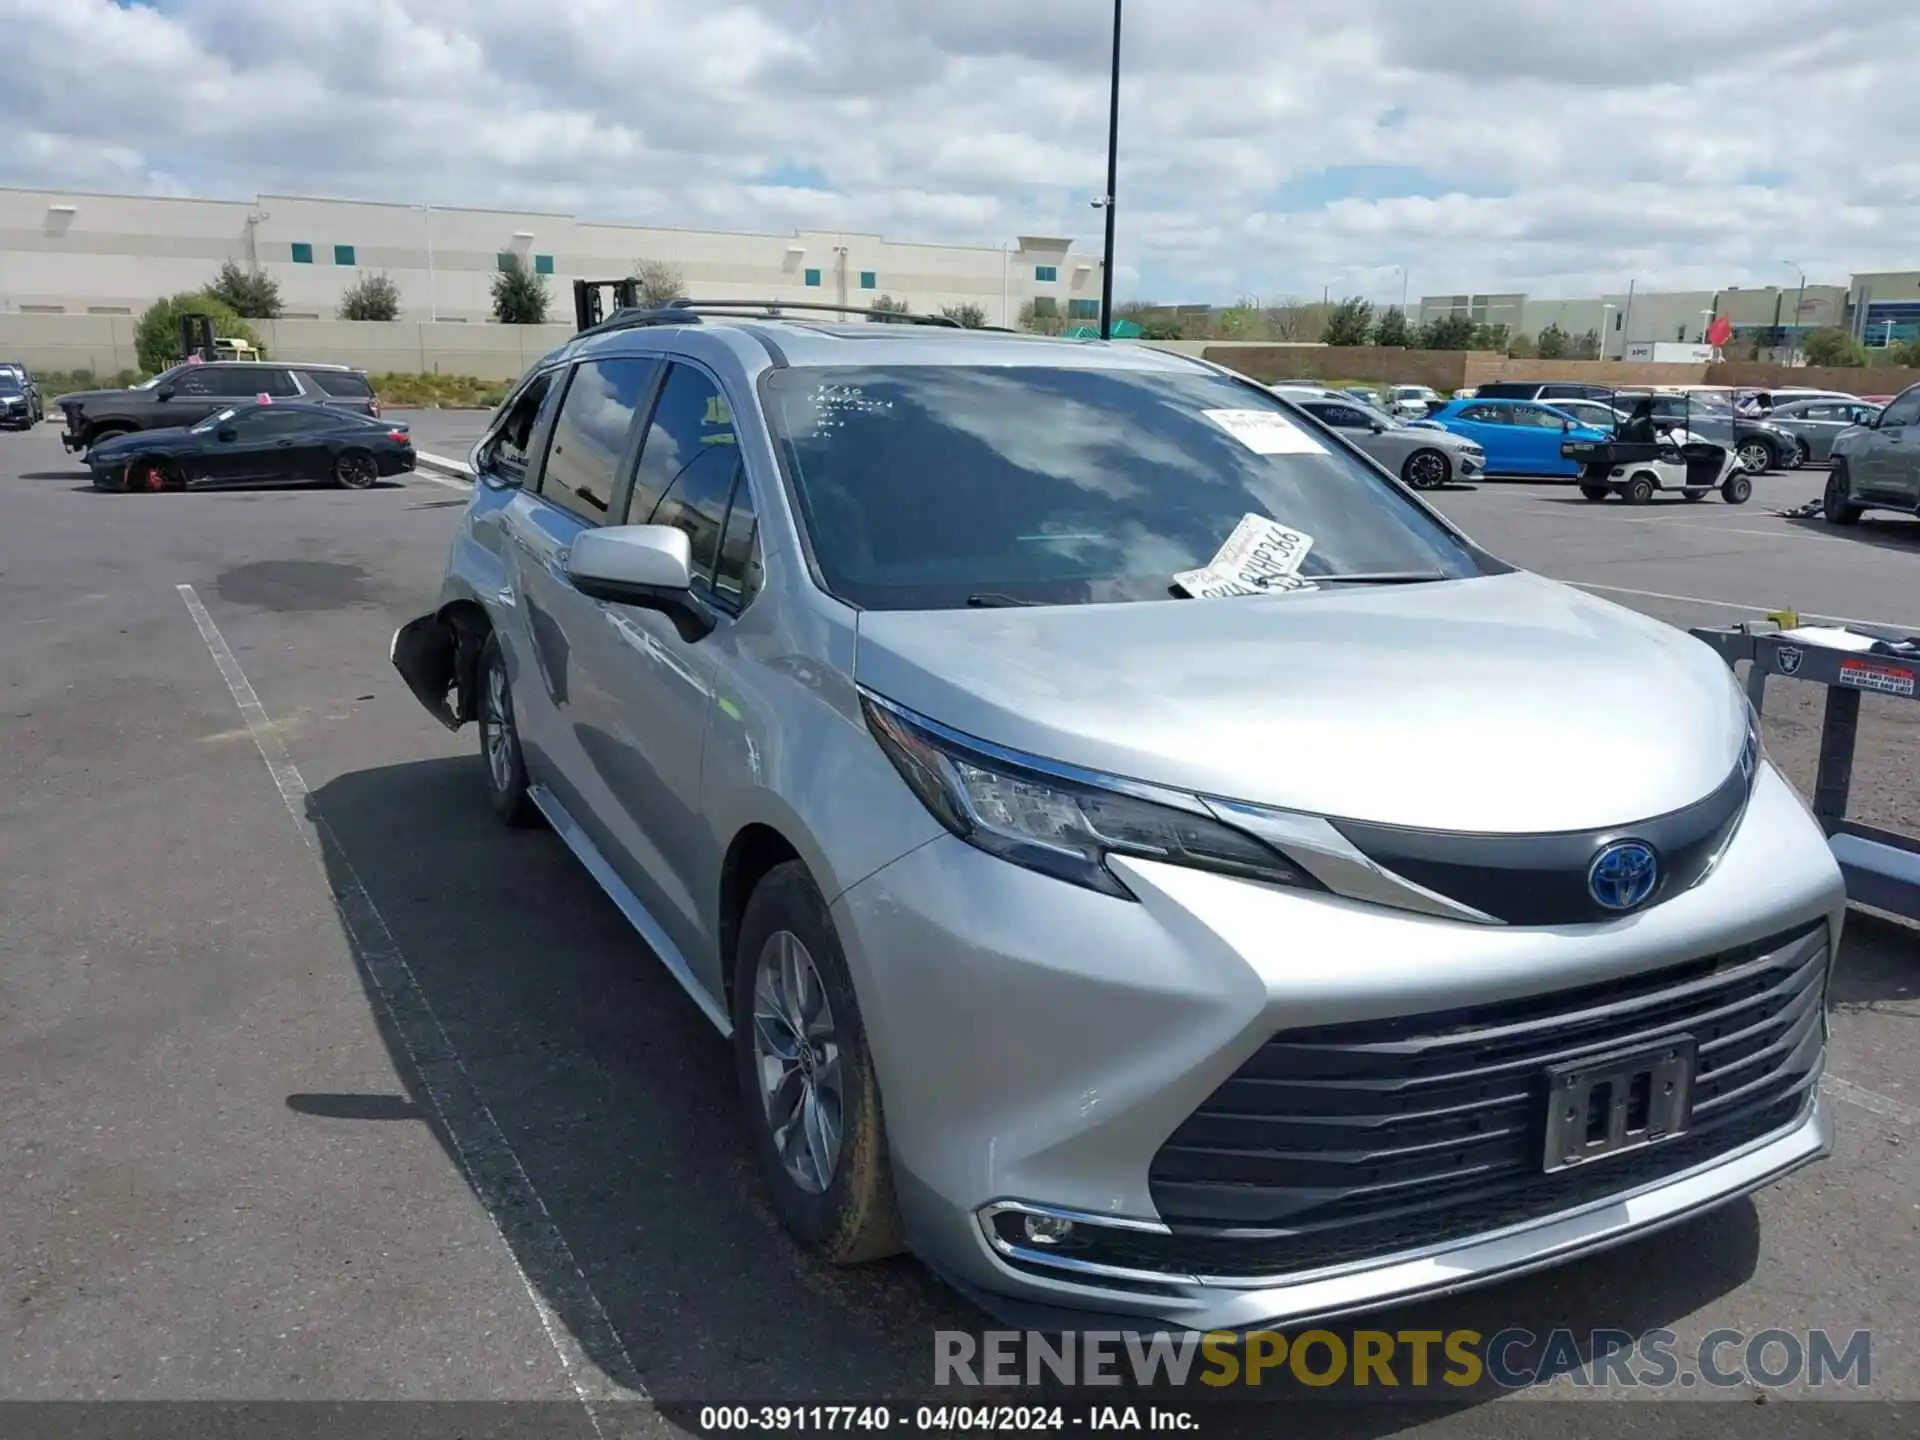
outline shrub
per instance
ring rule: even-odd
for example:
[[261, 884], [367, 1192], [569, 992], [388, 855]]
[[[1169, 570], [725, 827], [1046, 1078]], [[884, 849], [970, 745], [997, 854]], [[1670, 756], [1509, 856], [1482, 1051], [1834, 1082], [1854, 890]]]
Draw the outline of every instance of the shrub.
[[1390, 307], [1381, 313], [1374, 332], [1373, 341], [1376, 346], [1403, 348], [1409, 345], [1411, 338], [1411, 328], [1404, 312], [1397, 307]]
[[1864, 348], [1842, 329], [1827, 328], [1815, 331], [1807, 337], [1803, 348], [1808, 365], [1826, 367], [1860, 367], [1866, 365], [1867, 359]]
[[158, 373], [179, 362], [179, 318], [182, 314], [197, 313], [210, 317], [216, 338], [239, 339], [257, 345], [257, 337], [245, 321], [223, 300], [207, 292], [185, 292], [157, 301], [144, 312], [137, 323], [135, 334], [136, 351], [140, 367], [149, 374]]
[[495, 320], [504, 324], [537, 325], [545, 323], [551, 298], [543, 279], [527, 267], [517, 254], [509, 252], [501, 257], [502, 268], [492, 281], [491, 290], [492, 309]]
[[400, 312], [400, 297], [397, 285], [385, 272], [364, 276], [348, 286], [343, 293], [339, 308], [339, 316], [342, 320], [388, 322], [398, 319]]
[[1371, 303], [1359, 297], [1345, 298], [1328, 313], [1322, 340], [1329, 346], [1353, 347], [1367, 345], [1373, 328], [1373, 315]]
[[643, 259], [635, 262], [631, 277], [638, 282], [639, 301], [642, 306], [659, 307], [686, 295], [684, 278], [678, 269], [663, 262]]
[[984, 328], [987, 323], [987, 314], [981, 306], [970, 303], [942, 306], [940, 313], [944, 317], [955, 321], [965, 328], [974, 329]]
[[282, 303], [277, 281], [258, 269], [244, 270], [230, 259], [222, 265], [207, 292], [223, 301], [236, 315], [247, 318], [272, 319], [281, 315]]

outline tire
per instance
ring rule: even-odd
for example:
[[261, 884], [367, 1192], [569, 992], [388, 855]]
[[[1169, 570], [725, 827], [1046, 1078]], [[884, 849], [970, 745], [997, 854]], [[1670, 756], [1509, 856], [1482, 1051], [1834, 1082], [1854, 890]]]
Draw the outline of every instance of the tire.
[[1636, 473], [1627, 480], [1622, 488], [1622, 494], [1627, 503], [1635, 505], [1644, 505], [1651, 502], [1657, 489], [1654, 477], [1646, 471]]
[[[774, 867], [757, 885], [745, 908], [734, 958], [733, 1021], [737, 1076], [753, 1147], [779, 1220], [803, 1247], [829, 1265], [857, 1265], [900, 1253], [905, 1241], [894, 1192], [879, 1090], [851, 978], [826, 903], [802, 864], [794, 860]], [[797, 1131], [814, 1142], [781, 1146]], [[804, 1124], [809, 1113], [820, 1122], [817, 1130]]]
[[1433, 490], [1443, 488], [1452, 479], [1452, 464], [1445, 454], [1435, 449], [1425, 448], [1416, 451], [1407, 458], [1402, 467], [1401, 476], [1410, 487], [1419, 490]]
[[527, 828], [537, 824], [541, 816], [531, 797], [522, 748], [517, 733], [509, 677], [497, 636], [489, 632], [478, 661], [478, 725], [480, 749], [490, 803], [502, 822], [512, 828]]
[[1736, 473], [1725, 481], [1722, 487], [1723, 498], [1728, 504], [1737, 505], [1746, 503], [1751, 497], [1753, 486], [1751, 476], [1743, 473]]
[[1585, 500], [1596, 503], [1603, 502], [1612, 494], [1611, 486], [1591, 484], [1582, 484], [1579, 488], [1581, 494]]
[[93, 430], [86, 437], [85, 453], [90, 453], [92, 448], [103, 441], [134, 432], [133, 427], [122, 425], [108, 425]]
[[1848, 501], [1849, 482], [1845, 461], [1836, 461], [1829, 475], [1823, 494], [1823, 516], [1828, 524], [1848, 526], [1858, 523], [1863, 513], [1863, 508]]
[[1751, 439], [1737, 443], [1736, 452], [1748, 474], [1760, 474], [1779, 466], [1779, 458], [1773, 446], [1765, 440]]
[[361, 450], [349, 450], [336, 457], [333, 468], [333, 479], [340, 488], [356, 490], [372, 489], [378, 480], [378, 467], [371, 454]]
[[1794, 451], [1787, 461], [1787, 468], [1792, 469], [1801, 468], [1812, 463], [1810, 448], [1806, 440], [1802, 438], [1796, 438]]

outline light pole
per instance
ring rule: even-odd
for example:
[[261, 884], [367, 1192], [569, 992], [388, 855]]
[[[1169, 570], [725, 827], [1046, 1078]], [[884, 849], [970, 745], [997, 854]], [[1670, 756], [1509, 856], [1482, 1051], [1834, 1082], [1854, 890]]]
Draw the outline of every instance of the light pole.
[[1792, 352], [1794, 363], [1799, 363], [1801, 356], [1800, 338], [1803, 313], [1806, 278], [1803, 270], [1794, 261], [1781, 261], [1782, 265], [1795, 269], [1798, 276], [1799, 286], [1793, 325], [1793, 345]]
[[1707, 333], [1716, 313], [1711, 307], [1700, 311], [1702, 318], [1701, 339], [1700, 343], [1703, 345], [1707, 344]]
[[1122, 20], [1122, 0], [1114, 0], [1111, 57], [1110, 103], [1106, 191], [1100, 204], [1105, 210], [1105, 226], [1100, 333], [1103, 342], [1112, 338], [1112, 310], [1115, 234], [1115, 198], [1117, 186], [1117, 148]]
[[1610, 302], [1602, 302], [1601, 324], [1596, 358], [1604, 361], [1607, 341], [1607, 323], [1608, 317], [1615, 308]]

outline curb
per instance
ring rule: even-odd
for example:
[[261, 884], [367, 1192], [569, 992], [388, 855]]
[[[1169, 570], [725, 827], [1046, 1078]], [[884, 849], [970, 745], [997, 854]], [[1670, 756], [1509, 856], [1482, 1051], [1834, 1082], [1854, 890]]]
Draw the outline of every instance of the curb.
[[472, 467], [466, 462], [417, 449], [416, 454], [416, 465], [437, 471], [454, 478], [471, 482], [473, 477]]

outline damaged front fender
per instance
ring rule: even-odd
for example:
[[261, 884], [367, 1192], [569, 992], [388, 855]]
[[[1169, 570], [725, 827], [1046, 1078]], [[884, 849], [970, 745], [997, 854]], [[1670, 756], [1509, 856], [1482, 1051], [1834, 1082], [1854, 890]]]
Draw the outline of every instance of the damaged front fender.
[[396, 630], [390, 645], [390, 659], [420, 703], [448, 729], [456, 731], [474, 716], [474, 676], [480, 641], [457, 616], [437, 612], [419, 617]]

